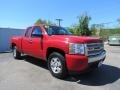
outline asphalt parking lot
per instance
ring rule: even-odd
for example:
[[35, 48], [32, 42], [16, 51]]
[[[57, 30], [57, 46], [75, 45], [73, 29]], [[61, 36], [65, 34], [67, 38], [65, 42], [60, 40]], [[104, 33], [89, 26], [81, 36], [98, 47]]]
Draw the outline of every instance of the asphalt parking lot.
[[53, 77], [47, 69], [46, 63], [44, 62], [31, 57], [26, 57], [22, 60], [14, 60], [11, 53], [0, 53], [0, 90], [120, 90], [120, 46], [109, 46], [105, 45], [105, 49], [107, 50], [107, 57], [103, 64], [99, 69], [100, 70], [95, 70], [95, 71], [90, 73], [74, 76], [69, 76], [67, 79], [63, 80], [58, 79]]

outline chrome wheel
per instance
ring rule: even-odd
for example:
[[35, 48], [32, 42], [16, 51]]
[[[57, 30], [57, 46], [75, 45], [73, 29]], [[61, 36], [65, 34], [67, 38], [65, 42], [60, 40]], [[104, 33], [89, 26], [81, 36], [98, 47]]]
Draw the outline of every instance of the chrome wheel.
[[16, 57], [16, 48], [14, 46], [13, 51], [13, 56]]
[[18, 51], [17, 50], [15, 45], [13, 48], [13, 57], [16, 59], [20, 59], [21, 57], [21, 53]]
[[48, 68], [53, 76], [57, 77], [58, 78], [62, 79], [66, 77], [68, 73], [67, 72], [66, 63], [65, 65], [65, 60], [64, 56], [57, 52], [54, 52], [50, 54], [48, 58], [48, 63], [47, 61], [48, 65]]
[[55, 58], [52, 58], [50, 62], [50, 66], [52, 71], [57, 74], [62, 72], [62, 65], [60, 59], [57, 57], [53, 57]]

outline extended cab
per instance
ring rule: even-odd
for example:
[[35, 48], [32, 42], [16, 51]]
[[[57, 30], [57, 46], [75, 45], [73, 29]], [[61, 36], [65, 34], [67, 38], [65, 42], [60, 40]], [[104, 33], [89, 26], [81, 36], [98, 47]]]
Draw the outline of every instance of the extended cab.
[[69, 31], [64, 28], [56, 26], [47, 25], [43, 25], [41, 24], [39, 25], [35, 25], [27, 28], [23, 36], [19, 37], [12, 37], [11, 40], [11, 47], [13, 51], [13, 55], [15, 59], [21, 58], [21, 54], [26, 54], [46, 61], [48, 65], [48, 67], [52, 75], [58, 78], [63, 78], [67, 76], [68, 72], [79, 72], [79, 73], [87, 71], [90, 69], [93, 69], [98, 67], [101, 66], [101, 65], [104, 60], [106, 56], [106, 52], [104, 49], [103, 41], [98, 38], [91, 37], [85, 36], [76, 36], [72, 35]]

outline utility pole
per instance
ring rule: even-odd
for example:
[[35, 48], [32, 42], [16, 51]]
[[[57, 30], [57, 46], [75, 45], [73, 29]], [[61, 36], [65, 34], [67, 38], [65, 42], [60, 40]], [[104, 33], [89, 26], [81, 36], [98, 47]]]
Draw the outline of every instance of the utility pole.
[[61, 19], [56, 19], [56, 22], [57, 20], [60, 27], [61, 25], [61, 21], [64, 21]]

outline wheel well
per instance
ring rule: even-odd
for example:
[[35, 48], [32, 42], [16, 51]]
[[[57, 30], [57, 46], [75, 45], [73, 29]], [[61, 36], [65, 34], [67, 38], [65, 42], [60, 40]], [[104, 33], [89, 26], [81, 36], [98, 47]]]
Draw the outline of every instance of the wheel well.
[[14, 44], [13, 42], [11, 48], [13, 49], [14, 46], [16, 46], [15, 42]]
[[65, 52], [63, 50], [56, 48], [49, 48], [48, 47], [47, 52], [46, 56], [48, 60], [49, 55], [54, 52], [58, 52], [59, 53], [65, 57]]

